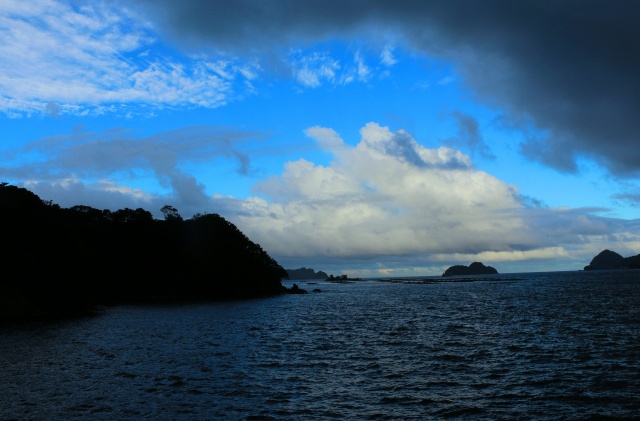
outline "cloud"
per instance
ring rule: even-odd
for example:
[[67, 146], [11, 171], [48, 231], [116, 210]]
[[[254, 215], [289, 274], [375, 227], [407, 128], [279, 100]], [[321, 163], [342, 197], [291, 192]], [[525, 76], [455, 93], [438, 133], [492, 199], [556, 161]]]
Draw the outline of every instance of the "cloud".
[[[347, 259], [354, 267], [363, 262], [401, 260], [402, 264], [425, 265], [446, 261], [466, 262], [484, 258], [494, 262], [510, 262], [535, 258], [545, 260], [564, 258], [591, 241], [600, 245], [611, 232], [632, 232], [631, 224], [592, 216], [588, 211], [526, 207], [516, 188], [482, 171], [474, 170], [469, 157], [449, 148], [429, 149], [423, 147], [404, 131], [393, 132], [375, 123], [369, 123], [361, 129], [361, 139], [355, 147], [348, 146], [332, 128], [311, 127], [305, 132], [335, 157], [329, 166], [318, 165], [303, 159], [287, 163], [282, 174], [258, 184], [255, 189], [256, 196], [235, 204], [240, 207], [230, 217], [249, 236], [284, 261], [298, 258], [302, 261]], [[640, 237], [631, 233], [634, 242]]]
[[141, 208], [156, 213], [166, 202], [143, 190], [120, 185], [111, 180], [101, 179], [94, 182], [89, 182], [81, 180], [76, 177], [70, 177], [47, 180], [40, 180], [32, 179], [19, 184], [38, 195], [42, 200], [49, 200], [65, 208], [81, 205], [89, 206], [99, 209], [105, 209], [116, 210], [128, 208], [133, 209]]
[[635, 207], [640, 207], [640, 194], [637, 190], [632, 192], [622, 193], [614, 195], [615, 199], [620, 201], [625, 202]]
[[353, 58], [351, 62], [342, 62], [334, 58], [330, 52], [320, 52], [304, 53], [300, 51], [295, 51], [289, 55], [288, 60], [290, 64], [293, 77], [300, 85], [306, 88], [317, 88], [326, 83], [332, 86], [345, 85], [355, 82], [366, 82], [370, 79], [373, 72], [370, 67], [366, 64], [364, 55], [358, 51], [354, 53]]
[[309, 55], [303, 55], [292, 60], [292, 72], [296, 81], [305, 87], [314, 88], [321, 86], [323, 79], [332, 82], [336, 79], [336, 75], [340, 68], [340, 64], [328, 54], [316, 52]]
[[383, 64], [387, 66], [391, 66], [395, 65], [398, 61], [393, 55], [393, 49], [388, 46], [386, 46], [380, 55], [380, 60]]
[[522, 152], [528, 157], [565, 172], [578, 172], [577, 159], [588, 158], [598, 163], [617, 176], [640, 176], [640, 148], [636, 147], [640, 130], [640, 102], [637, 97], [640, 89], [640, 27], [637, 23], [640, 12], [640, 2], [626, 0], [566, 2], [547, 0], [532, 2], [508, 2], [497, 0], [470, 2], [464, 0], [391, 2], [384, 0], [299, 1], [290, 0], [268, 3], [251, 0], [218, 1], [194, 0], [177, 2], [164, 0], [137, 0], [159, 23], [159, 30], [172, 36], [187, 48], [206, 46], [234, 51], [266, 51], [288, 45], [340, 39], [347, 41], [364, 38], [380, 46], [384, 61], [391, 64], [391, 57], [384, 52], [389, 40], [424, 54], [451, 61], [464, 82], [473, 88], [477, 98], [503, 110], [512, 124], [521, 128], [532, 127], [548, 135], [532, 137], [522, 145]]
[[218, 107], [235, 97], [236, 84], [249, 81], [258, 70], [248, 62], [239, 63], [228, 58], [176, 60], [159, 52], [155, 45], [151, 24], [126, 6], [117, 8], [109, 2], [80, 3], [37, 0], [26, 2], [7, 0], [0, 4], [0, 35], [4, 41], [0, 45], [0, 111], [12, 117], [37, 114], [56, 116], [63, 114], [84, 115], [118, 111], [124, 114], [134, 111], [145, 112], [141, 104], [152, 104], [158, 107]]
[[473, 156], [477, 154], [487, 159], [495, 159], [495, 154], [494, 156], [489, 147], [485, 142], [479, 127], [479, 123], [473, 116], [463, 113], [459, 110], [455, 110], [450, 114], [458, 124], [458, 129], [457, 138], [449, 139], [446, 143], [451, 146], [455, 146], [469, 150]]
[[573, 261], [579, 269], [605, 247], [630, 256], [640, 245], [640, 220], [628, 221], [594, 216], [598, 209], [547, 208], [519, 195], [517, 188], [475, 168], [469, 156], [449, 147], [431, 149], [423, 146], [406, 131], [393, 131], [372, 121], [362, 127], [358, 143], [347, 142], [332, 128], [314, 126], [304, 132], [333, 158], [327, 166], [302, 159], [286, 163], [281, 174], [256, 183], [252, 197], [240, 198], [206, 193], [205, 182], [184, 170], [196, 165], [215, 168], [221, 159], [235, 159], [235, 172], [242, 173], [252, 168], [247, 146], [265, 134], [237, 131], [222, 127], [192, 127], [143, 137], [122, 128], [93, 134], [78, 127], [70, 134], [48, 137], [3, 154], [0, 178], [26, 180], [20, 184], [47, 200], [65, 207], [84, 205], [102, 209], [144, 208], [161, 219], [160, 209], [167, 204], [174, 206], [185, 219], [197, 213], [218, 213], [232, 222], [286, 267], [313, 266], [365, 276], [388, 274], [440, 274], [448, 265], [479, 260], [497, 266], [502, 273], [522, 261], [539, 262], [540, 270], [567, 270], [566, 261]]
[[[227, 159], [236, 162], [235, 172], [246, 176], [251, 170], [251, 159], [242, 149], [244, 144], [265, 137], [262, 133], [237, 131], [222, 127], [189, 127], [140, 138], [126, 129], [113, 129], [101, 134], [89, 133], [78, 127], [71, 134], [48, 137], [14, 150], [3, 152], [2, 159], [4, 164], [0, 170], [0, 179], [10, 179], [24, 180], [23, 184], [42, 198], [66, 207], [82, 204], [115, 210], [121, 207], [142, 207], [155, 213], [163, 205], [171, 203], [186, 215], [192, 215], [210, 208], [210, 198], [205, 193], [205, 186], [182, 168], [189, 165], [215, 165], [219, 159]], [[129, 183], [147, 183], [146, 194], [140, 189], [124, 185], [118, 180], [125, 180]]]
[[147, 19], [147, 12], [132, 9], [133, 3], [108, 0], [89, 3], [48, 0], [35, 0], [27, 4], [16, 0], [7, 0], [0, 5], [0, 35], [4, 41], [0, 46], [0, 112], [12, 117], [43, 115], [56, 117], [65, 114], [81, 116], [115, 113], [130, 117], [137, 114], [154, 114], [157, 109], [170, 108], [218, 107], [258, 91], [255, 85], [267, 67], [271, 76], [290, 76], [304, 88], [317, 88], [323, 84], [342, 85], [356, 81], [367, 82], [372, 73], [361, 54], [356, 52], [351, 60], [336, 59], [328, 52], [302, 53], [297, 42], [277, 51], [234, 55], [235, 49], [193, 49], [182, 55], [157, 41], [156, 24]]

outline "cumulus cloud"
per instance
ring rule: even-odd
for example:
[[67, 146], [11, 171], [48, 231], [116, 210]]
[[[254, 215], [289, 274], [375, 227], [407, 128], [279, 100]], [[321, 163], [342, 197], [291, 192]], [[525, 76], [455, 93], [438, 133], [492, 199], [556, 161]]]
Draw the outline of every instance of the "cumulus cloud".
[[291, 0], [268, 3], [252, 0], [215, 1], [195, 0], [177, 2], [164, 0], [137, 0], [160, 22], [160, 29], [186, 46], [205, 45], [237, 51], [264, 51], [279, 46], [336, 39], [348, 40], [365, 38], [381, 47], [383, 63], [391, 64], [394, 60], [386, 48], [389, 38], [421, 53], [451, 61], [464, 82], [473, 88], [478, 99], [504, 110], [510, 123], [522, 128], [533, 126], [547, 135], [532, 137], [522, 145], [522, 152], [531, 158], [562, 171], [575, 172], [580, 168], [575, 162], [581, 158], [594, 160], [618, 176], [640, 176], [640, 148], [636, 147], [640, 130], [640, 61], [636, 60], [640, 53], [640, 3], [632, 0], [563, 2], [548, 0], [529, 2], [491, 0], [480, 2], [469, 2], [464, 0], [391, 2], [384, 0], [297, 1]]
[[[585, 210], [531, 208], [524, 206], [516, 188], [482, 171], [475, 170], [469, 157], [451, 148], [427, 149], [404, 131], [393, 132], [377, 123], [369, 123], [360, 130], [361, 138], [357, 146], [349, 146], [332, 128], [310, 127], [305, 133], [335, 157], [329, 166], [318, 165], [303, 159], [287, 163], [282, 174], [260, 183], [255, 189], [256, 196], [235, 204], [238, 208], [230, 216], [246, 233], [283, 261], [308, 261], [348, 259], [352, 266], [364, 261], [369, 266], [378, 258], [398, 260], [403, 264], [423, 265], [421, 269], [439, 262], [467, 262], [482, 259], [493, 262], [510, 262], [528, 259], [552, 260], [562, 258], [592, 242], [602, 244], [609, 232], [631, 232], [630, 226], [618, 221], [595, 217]], [[640, 237], [632, 235], [636, 242]]]

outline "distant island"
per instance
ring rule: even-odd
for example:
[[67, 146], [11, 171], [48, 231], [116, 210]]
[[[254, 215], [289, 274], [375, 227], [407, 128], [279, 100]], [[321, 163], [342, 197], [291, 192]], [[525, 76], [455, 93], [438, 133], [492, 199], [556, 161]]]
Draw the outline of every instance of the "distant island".
[[454, 276], [480, 275], [489, 274], [498, 274], [498, 271], [494, 268], [490, 266], [486, 266], [480, 262], [472, 262], [469, 266], [459, 265], [455, 265], [448, 268], [442, 275], [443, 277]]
[[330, 282], [341, 283], [351, 283], [356, 281], [360, 281], [361, 279], [357, 277], [355, 278], [350, 278], [349, 276], [345, 274], [337, 276], [334, 276], [332, 273], [326, 280]]
[[590, 264], [584, 267], [585, 271], [594, 270], [640, 269], [640, 254], [628, 257], [625, 258], [616, 252], [606, 249], [597, 255], [591, 260]]
[[173, 206], [163, 206], [164, 220], [154, 219], [151, 213], [143, 209], [101, 210], [81, 205], [65, 208], [48, 201], [44, 201], [27, 189], [0, 183], [0, 230], [2, 237], [0, 248], [4, 276], [0, 282], [0, 323], [31, 318], [49, 318], [85, 314], [105, 305], [167, 301], [220, 300], [256, 297], [297, 292], [283, 286], [281, 280], [288, 277], [287, 272], [257, 244], [245, 236], [236, 226], [217, 214], [197, 214], [185, 221]]
[[316, 271], [310, 268], [303, 267], [298, 269], [286, 269], [287, 274], [289, 279], [294, 280], [328, 279], [329, 275], [322, 271]]
[[331, 282], [340, 283], [344, 283], [356, 281], [360, 280], [360, 278], [351, 278], [344, 274], [336, 276], [332, 274], [328, 275], [328, 274], [322, 271], [316, 271], [310, 268], [303, 267], [299, 269], [286, 269], [288, 275], [288, 279], [293, 280], [325, 280]]

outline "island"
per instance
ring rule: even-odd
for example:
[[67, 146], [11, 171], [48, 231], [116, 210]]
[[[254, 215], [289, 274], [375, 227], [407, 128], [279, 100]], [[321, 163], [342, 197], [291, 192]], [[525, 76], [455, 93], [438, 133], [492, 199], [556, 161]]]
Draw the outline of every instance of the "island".
[[490, 274], [498, 274], [498, 271], [494, 268], [490, 266], [486, 266], [480, 262], [472, 262], [469, 266], [459, 265], [455, 265], [448, 268], [442, 275], [443, 277], [456, 276], [481, 275]]

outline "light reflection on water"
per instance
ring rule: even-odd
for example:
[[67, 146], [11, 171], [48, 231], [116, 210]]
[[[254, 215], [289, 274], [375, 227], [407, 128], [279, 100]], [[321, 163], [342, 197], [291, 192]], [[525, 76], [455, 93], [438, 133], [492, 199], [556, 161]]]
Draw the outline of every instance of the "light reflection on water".
[[584, 419], [597, 416], [638, 417], [640, 413], [640, 271], [623, 272], [575, 272], [548, 274], [518, 274], [522, 279], [417, 285], [362, 282], [353, 284], [297, 283], [308, 291], [319, 287], [322, 292], [227, 303], [109, 308], [99, 316], [51, 324], [40, 324], [0, 329], [0, 419], [296, 419], [550, 419]]

